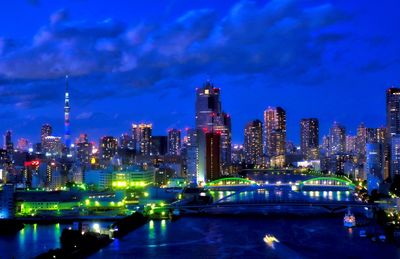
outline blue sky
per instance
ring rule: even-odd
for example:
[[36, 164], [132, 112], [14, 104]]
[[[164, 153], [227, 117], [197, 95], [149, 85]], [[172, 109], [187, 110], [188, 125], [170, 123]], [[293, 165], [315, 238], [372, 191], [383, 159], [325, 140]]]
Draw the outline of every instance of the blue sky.
[[400, 17], [398, 13], [400, 2], [396, 0], [368, 1], [300, 1], [296, 0], [250, 1], [110, 1], [75, 0], [68, 1], [16, 0], [0, 4], [0, 131], [11, 129], [16, 137], [26, 137], [35, 142], [39, 140], [40, 126], [44, 123], [52, 124], [56, 135], [63, 135], [63, 95], [65, 74], [70, 74], [71, 102], [71, 130], [73, 135], [88, 133], [90, 139], [96, 140], [103, 135], [118, 135], [128, 131], [132, 122], [154, 122], [154, 135], [165, 134], [168, 127], [186, 128], [194, 125], [194, 111], [195, 89], [209, 78], [222, 90], [223, 109], [232, 116], [234, 142], [242, 143], [244, 124], [253, 119], [262, 119], [263, 110], [269, 106], [281, 106], [287, 111], [288, 139], [299, 142], [299, 119], [306, 117], [320, 118], [321, 135], [326, 134], [330, 125], [335, 120], [345, 125], [350, 133], [354, 133], [360, 121], [371, 127], [385, 125], [385, 89], [391, 86], [400, 86]]

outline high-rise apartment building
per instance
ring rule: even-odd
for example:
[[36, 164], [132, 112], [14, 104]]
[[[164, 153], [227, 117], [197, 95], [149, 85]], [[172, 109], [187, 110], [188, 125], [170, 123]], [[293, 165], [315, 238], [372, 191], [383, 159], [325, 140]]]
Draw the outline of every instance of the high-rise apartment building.
[[264, 111], [264, 150], [266, 154], [270, 157], [278, 156], [286, 154], [285, 153], [286, 137], [286, 112], [280, 107], [272, 108], [274, 107], [270, 107]]
[[152, 132], [152, 124], [146, 124], [142, 123], [140, 124], [132, 124], [132, 137], [134, 141], [135, 145], [135, 148], [137, 152], [143, 155], [149, 156], [151, 153]]
[[346, 132], [345, 127], [336, 122], [335, 121], [333, 125], [330, 129], [329, 142], [329, 150], [330, 155], [334, 155], [338, 154], [343, 153], [345, 152], [346, 144]]
[[259, 120], [250, 121], [246, 126], [244, 130], [244, 146], [245, 160], [247, 164], [262, 165], [263, 151], [263, 140], [262, 136], [263, 128], [262, 122]]
[[307, 160], [313, 160], [318, 159], [319, 155], [319, 123], [318, 119], [314, 118], [305, 118], [307, 119], [302, 119], [300, 122], [300, 147], [303, 157]]

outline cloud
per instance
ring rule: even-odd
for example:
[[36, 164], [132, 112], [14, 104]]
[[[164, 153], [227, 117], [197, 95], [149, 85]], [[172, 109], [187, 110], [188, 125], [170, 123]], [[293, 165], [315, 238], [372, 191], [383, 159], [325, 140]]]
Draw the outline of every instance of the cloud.
[[[109, 18], [99, 21], [71, 20], [69, 13], [65, 10], [59, 10], [50, 16], [49, 23], [41, 27], [28, 43], [11, 44], [17, 40], [0, 40], [0, 80], [8, 81], [0, 91], [0, 95], [8, 95], [17, 94], [12, 98], [20, 109], [43, 105], [57, 97], [48, 96], [45, 92], [64, 87], [62, 79], [66, 74], [70, 75], [73, 88], [82, 102], [103, 98], [134, 95], [155, 87], [179, 87], [173, 84], [174, 78], [186, 80], [207, 73], [226, 76], [247, 75], [264, 75], [272, 80], [294, 83], [298, 82], [312, 84], [325, 78], [324, 60], [328, 45], [341, 40], [346, 36], [329, 28], [344, 19], [343, 15], [330, 4], [305, 4], [301, 1], [287, 0], [274, 0], [262, 5], [251, 1], [242, 1], [234, 5], [226, 15], [220, 16], [212, 9], [191, 10], [168, 23], [141, 23], [129, 26]], [[27, 94], [28, 89], [33, 89], [35, 94]]]

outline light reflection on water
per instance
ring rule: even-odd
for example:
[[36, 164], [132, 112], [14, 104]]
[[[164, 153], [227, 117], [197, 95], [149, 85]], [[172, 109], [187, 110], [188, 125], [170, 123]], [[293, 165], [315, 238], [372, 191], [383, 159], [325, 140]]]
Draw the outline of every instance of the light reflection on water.
[[349, 191], [306, 191], [298, 192], [286, 189], [273, 189], [265, 190], [261, 191], [260, 189], [241, 192], [225, 191], [211, 192], [215, 201], [222, 200], [221, 202], [235, 202], [258, 201], [256, 202], [265, 201], [283, 200], [296, 201], [311, 201], [315, 200], [320, 201], [353, 201], [353, 193]]

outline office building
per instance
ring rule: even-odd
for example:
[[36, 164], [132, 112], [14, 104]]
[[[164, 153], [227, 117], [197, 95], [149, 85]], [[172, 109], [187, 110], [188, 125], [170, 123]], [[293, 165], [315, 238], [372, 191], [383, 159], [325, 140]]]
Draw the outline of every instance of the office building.
[[102, 160], [106, 161], [108, 160], [109, 161], [117, 154], [118, 146], [118, 140], [115, 138], [111, 136], [105, 136], [100, 139], [100, 156]]
[[346, 144], [346, 132], [345, 127], [336, 122], [335, 121], [333, 125], [330, 129], [329, 140], [329, 151], [330, 155], [334, 155], [343, 153], [345, 152]]
[[146, 124], [143, 123], [139, 124], [132, 124], [132, 137], [134, 142], [135, 148], [137, 153], [142, 155], [149, 156], [151, 153], [152, 132], [152, 124]]

